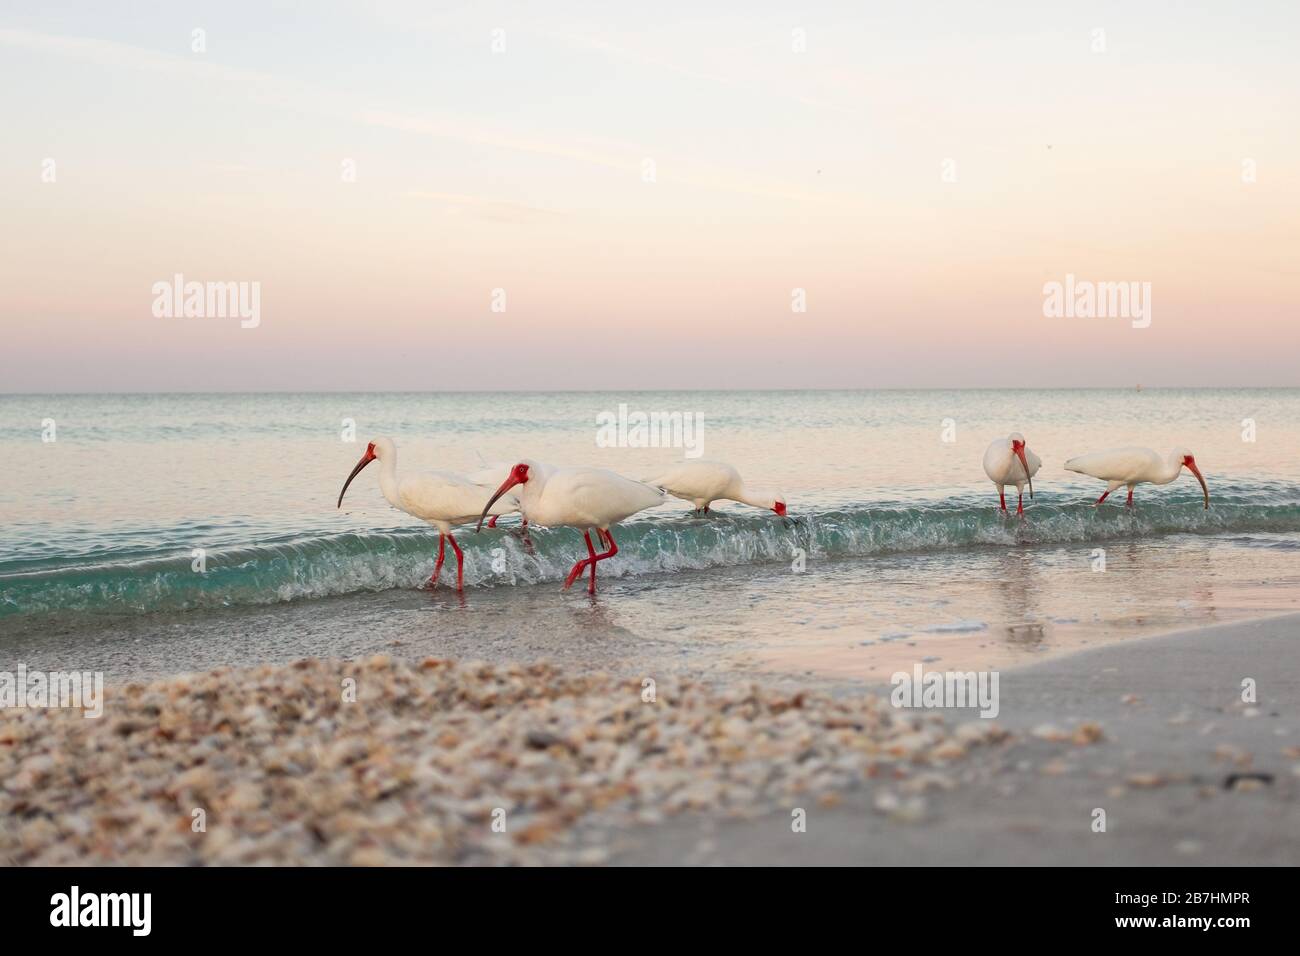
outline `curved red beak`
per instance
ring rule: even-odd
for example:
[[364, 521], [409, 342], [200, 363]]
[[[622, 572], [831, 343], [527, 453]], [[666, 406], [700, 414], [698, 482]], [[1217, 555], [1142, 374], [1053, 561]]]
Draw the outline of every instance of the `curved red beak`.
[[474, 531], [479, 532], [492, 506], [496, 503], [498, 499], [513, 487], [528, 480], [528, 466], [520, 463], [513, 469], [507, 478], [489, 500], [485, 506]]
[[1208, 510], [1210, 498], [1207, 485], [1205, 480], [1192, 456], [1186, 456], [1184, 459], [1184, 464], [1195, 476], [1202, 487], [1204, 498], [1204, 509]]
[[344, 484], [339, 496], [337, 507], [341, 508], [341, 503], [346, 492], [353, 479], [357, 476], [363, 468], [376, 458], [374, 451], [374, 443], [370, 442], [365, 453], [350, 474]]
[[1027, 479], [1031, 499], [1035, 498], [1030, 471], [1025, 453], [1025, 442], [1021, 441], [1013, 441], [1013, 451], [1022, 463]]

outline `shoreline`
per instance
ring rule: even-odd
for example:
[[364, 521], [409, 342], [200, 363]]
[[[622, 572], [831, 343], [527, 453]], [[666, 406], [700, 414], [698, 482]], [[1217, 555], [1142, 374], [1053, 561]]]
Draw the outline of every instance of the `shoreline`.
[[818, 561], [802, 574], [777, 563], [606, 578], [596, 600], [547, 585], [473, 589], [460, 598], [448, 589], [395, 588], [277, 604], [134, 615], [10, 618], [3, 649], [7, 659], [35, 669], [103, 672], [108, 685], [204, 672], [217, 667], [286, 664], [302, 658], [362, 659], [380, 653], [415, 661], [429, 657], [511, 663], [551, 662], [565, 669], [618, 671], [632, 664], [646, 673], [721, 680], [794, 681], [813, 686], [882, 682], [917, 659], [948, 669], [1002, 670], [1195, 627], [1260, 619], [1300, 611], [1300, 552], [1268, 550], [1268, 573], [1255, 576], [1255, 554], [1224, 543], [1188, 551], [1184, 542], [1163, 540], [1112, 551], [1109, 574], [1094, 573], [1082, 548], [1019, 549]]
[[[1300, 637], [1300, 614], [1099, 646], [1006, 672], [997, 720], [979, 720], [972, 711], [903, 711], [889, 706], [886, 687], [857, 685], [862, 692], [662, 677], [650, 702], [641, 676], [591, 675], [543, 664], [312, 660], [177, 676], [111, 691], [99, 721], [64, 712], [0, 710], [0, 858], [11, 864], [47, 863], [675, 863], [878, 862], [1280, 863], [1300, 861], [1300, 824]], [[1250, 708], [1237, 701], [1242, 675], [1258, 680], [1260, 703]], [[1108, 834], [1091, 833], [1089, 813], [1109, 807]], [[192, 815], [202, 809], [207, 830], [193, 832]], [[790, 829], [794, 812], [804, 813], [805, 832]], [[497, 810], [505, 816], [504, 833], [491, 829]]]

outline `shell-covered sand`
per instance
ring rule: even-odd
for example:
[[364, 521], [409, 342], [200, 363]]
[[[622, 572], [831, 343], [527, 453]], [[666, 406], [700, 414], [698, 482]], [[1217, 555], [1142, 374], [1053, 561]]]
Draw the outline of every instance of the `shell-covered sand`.
[[949, 723], [936, 713], [895, 710], [879, 695], [848, 698], [749, 685], [723, 689], [689, 681], [661, 680], [649, 691], [643, 681], [566, 674], [547, 664], [501, 666], [428, 659], [418, 664], [377, 657], [360, 662], [305, 660], [292, 665], [220, 670], [107, 690], [103, 717], [90, 720], [71, 710], [0, 710], [0, 864], [258, 864], [600, 863], [608, 856], [607, 833], [696, 810], [744, 817], [833, 803], [837, 792], [877, 776], [901, 785], [881, 794], [876, 809], [905, 821], [924, 814], [924, 790], [954, 785], [950, 774], [973, 752], [1001, 746], [1007, 735], [989, 720]]

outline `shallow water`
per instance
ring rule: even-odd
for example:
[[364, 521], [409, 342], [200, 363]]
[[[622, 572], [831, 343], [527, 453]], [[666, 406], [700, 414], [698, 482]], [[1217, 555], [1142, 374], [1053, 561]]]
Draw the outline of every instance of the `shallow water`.
[[[436, 533], [384, 503], [372, 468], [357, 477], [341, 512], [333, 508], [340, 486], [371, 436], [390, 435], [399, 446], [398, 472], [428, 467], [468, 471], [486, 462], [531, 457], [555, 463], [602, 465], [632, 476], [647, 476], [682, 456], [682, 449], [598, 446], [597, 415], [628, 410], [697, 415], [702, 453], [735, 463], [753, 486], [782, 490], [801, 524], [787, 528], [772, 514], [724, 504], [712, 520], [691, 518], [677, 499], [616, 528], [621, 555], [601, 566], [606, 624], [698, 656], [725, 644], [754, 666], [837, 671], [888, 657], [888, 649], [991, 645], [1002, 654], [1030, 653], [1118, 632], [1290, 608], [1300, 569], [1300, 396], [1298, 390], [1068, 391], [52, 396], [0, 396], [0, 446], [8, 471], [0, 492], [0, 618], [11, 649], [85, 640], [98, 629], [147, 635], [171, 627], [195, 629], [225, 609], [292, 606], [298, 624], [346, 606], [329, 599], [376, 594], [397, 613], [414, 600], [456, 634], [495, 633], [518, 616], [562, 628], [558, 617], [588, 606], [585, 594], [559, 594], [558, 584], [584, 545], [574, 531], [535, 529], [532, 555], [506, 530], [458, 533], [467, 557], [465, 604], [411, 594], [430, 574]], [[1064, 459], [1087, 451], [1129, 444], [1191, 448], [1208, 480], [1213, 508], [1203, 511], [1194, 479], [1138, 488], [1136, 509], [1090, 507], [1102, 484], [1062, 470]], [[1024, 520], [1002, 517], [980, 463], [989, 440], [1019, 429], [1043, 462]], [[356, 442], [341, 441], [345, 418], [356, 420]], [[54, 420], [56, 441], [42, 441], [42, 422]], [[195, 549], [204, 550], [205, 572], [193, 571]], [[1255, 441], [1242, 440], [1251, 419]]]

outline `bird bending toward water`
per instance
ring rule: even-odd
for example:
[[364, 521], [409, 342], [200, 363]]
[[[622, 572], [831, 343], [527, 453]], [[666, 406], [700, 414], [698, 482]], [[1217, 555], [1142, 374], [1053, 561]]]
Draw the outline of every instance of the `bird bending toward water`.
[[675, 464], [656, 477], [645, 479], [645, 483], [662, 489], [670, 495], [692, 503], [696, 514], [709, 514], [711, 502], [718, 500], [731, 500], [774, 512], [784, 518], [787, 511], [784, 494], [749, 490], [737, 470], [727, 463], [702, 460], [689, 460]]
[[1068, 460], [1064, 465], [1067, 470], [1107, 481], [1109, 486], [1093, 506], [1099, 506], [1113, 492], [1123, 485], [1128, 487], [1127, 506], [1133, 506], [1133, 490], [1139, 483], [1167, 484], [1175, 480], [1185, 467], [1196, 477], [1203, 491], [1205, 510], [1209, 508], [1209, 494], [1207, 485], [1191, 452], [1184, 448], [1175, 448], [1165, 460], [1155, 451], [1149, 448], [1131, 447], [1091, 453]]

